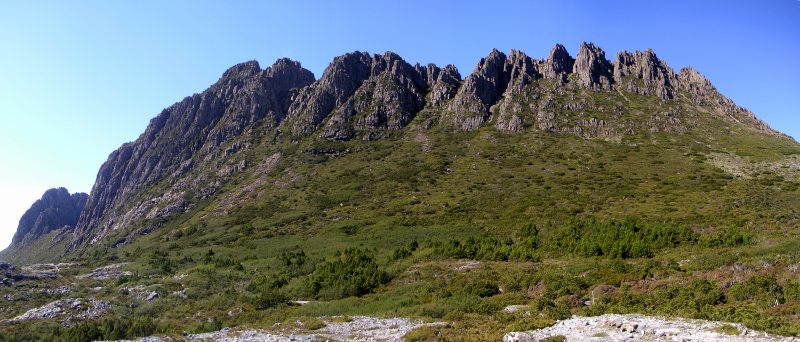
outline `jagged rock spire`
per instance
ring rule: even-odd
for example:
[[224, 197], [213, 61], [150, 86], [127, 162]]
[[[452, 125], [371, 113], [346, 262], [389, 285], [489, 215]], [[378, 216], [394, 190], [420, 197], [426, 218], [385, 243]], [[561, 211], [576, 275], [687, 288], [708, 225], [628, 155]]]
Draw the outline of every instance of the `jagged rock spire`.
[[429, 106], [434, 107], [440, 106], [455, 97], [462, 78], [458, 70], [454, 65], [450, 64], [441, 69], [430, 63], [427, 68], [428, 82], [431, 90]]
[[612, 82], [612, 65], [605, 57], [605, 52], [600, 48], [591, 43], [581, 43], [581, 45], [573, 67], [573, 71], [577, 76], [577, 82], [580, 86], [592, 89], [610, 89]]
[[[323, 126], [319, 135], [324, 138], [334, 140], [352, 139], [357, 132], [367, 132], [365, 139], [380, 137], [384, 132], [378, 132], [374, 130], [397, 130], [402, 128], [410, 122], [418, 111], [422, 109], [425, 104], [425, 96], [428, 86], [428, 69], [423, 69], [418, 66], [412, 66], [393, 52], [387, 52], [382, 55], [374, 55], [371, 60], [371, 74], [361, 85], [351, 97], [333, 111]], [[430, 66], [430, 73], [440, 73], [438, 68]]]
[[372, 58], [367, 52], [355, 52], [336, 57], [323, 73], [321, 78], [302, 90], [295, 98], [290, 105], [288, 119], [283, 130], [296, 135], [307, 135], [314, 131], [319, 124], [337, 107], [341, 105], [350, 98], [361, 85], [372, 73]]
[[[644, 51], [637, 51], [633, 53], [622, 51], [618, 53], [613, 65], [614, 73], [614, 79], [617, 89], [625, 90], [643, 95], [654, 95], [666, 100], [674, 98], [674, 85], [677, 80], [674, 71], [658, 58], [650, 48]], [[633, 80], [642, 80], [641, 83]]]
[[505, 72], [506, 55], [494, 48], [487, 57], [481, 59], [472, 74], [468, 76], [447, 109], [448, 113], [447, 117], [449, 122], [459, 129], [464, 130], [475, 130], [489, 118], [489, 108], [503, 93], [508, 83], [508, 77]]
[[506, 87], [506, 92], [517, 93], [522, 92], [524, 86], [534, 81], [534, 80], [542, 77], [537, 67], [537, 66], [531, 58], [521, 51], [512, 49], [504, 66], [504, 77], [508, 83]]
[[566, 81], [567, 74], [572, 72], [573, 66], [575, 61], [569, 54], [564, 46], [558, 43], [551, 51], [547, 59], [542, 64], [541, 72], [546, 79], [555, 79], [563, 81]]
[[696, 98], [706, 98], [709, 94], [717, 92], [715, 88], [707, 78], [691, 67], [682, 68], [677, 76], [679, 83], [680, 89], [688, 92]]

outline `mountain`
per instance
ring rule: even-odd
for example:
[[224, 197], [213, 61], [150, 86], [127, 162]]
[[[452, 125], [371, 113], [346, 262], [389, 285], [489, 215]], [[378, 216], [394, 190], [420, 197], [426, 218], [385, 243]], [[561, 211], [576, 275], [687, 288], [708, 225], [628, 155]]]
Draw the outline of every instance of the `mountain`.
[[7, 250], [0, 252], [0, 258], [9, 258], [14, 259], [13, 255], [17, 253], [28, 254], [40, 254], [44, 251], [26, 250], [23, 246], [33, 244], [38, 240], [46, 240], [51, 244], [61, 243], [60, 250], [53, 254], [45, 253], [50, 258], [58, 257], [59, 253], [63, 253], [63, 245], [71, 239], [73, 230], [88, 199], [87, 193], [78, 193], [70, 194], [68, 190], [62, 187], [47, 190], [22, 216], [16, 231], [12, 239], [11, 245]]
[[[491, 51], [465, 79], [454, 66], [410, 64], [391, 51], [378, 56], [356, 51], [335, 58], [318, 79], [296, 61], [281, 59], [264, 69], [255, 61], [234, 65], [212, 86], [161, 111], [140, 137], [112, 152], [97, 174], [97, 180], [80, 213], [56, 238], [46, 229], [21, 224], [12, 246], [0, 258], [14, 263], [73, 262], [86, 274], [74, 280], [78, 286], [110, 288], [95, 295], [135, 317], [146, 317], [146, 310], [164, 310], [152, 327], [198, 331], [289, 317], [365, 313], [404, 315], [451, 320], [492, 330], [497, 306], [521, 302], [538, 307], [542, 315], [501, 323], [529, 327], [567, 315], [619, 311], [660, 313], [681, 307], [679, 315], [736, 321], [779, 333], [793, 333], [794, 275], [800, 204], [800, 146], [718, 92], [708, 79], [690, 67], [676, 72], [650, 50], [618, 53], [612, 62], [595, 44], [582, 43], [575, 58], [557, 44], [545, 59], [532, 58], [520, 51]], [[736, 291], [772, 284], [781, 288], [780, 311], [768, 299]], [[321, 300], [307, 309], [282, 305], [289, 299]], [[135, 294], [146, 290], [165, 298], [143, 305]], [[582, 304], [597, 293], [603, 298], [601, 307]], [[6, 309], [15, 314], [35, 303]], [[758, 314], [743, 312], [749, 302]], [[753, 319], [771, 316], [771, 325]], [[721, 297], [698, 297], [718, 290]], [[478, 262], [461, 266], [459, 258]], [[684, 294], [687, 283], [698, 288]]]
[[[771, 135], [779, 135], [747, 111], [723, 96], [698, 72], [687, 67], [676, 74], [650, 50], [632, 53], [621, 51], [613, 63], [606, 60], [604, 52], [592, 44], [583, 43], [575, 60], [558, 44], [545, 60], [534, 60], [518, 50], [507, 56], [496, 49], [479, 62], [473, 73], [464, 80], [453, 65], [446, 67], [411, 65], [395, 54], [388, 52], [381, 56], [358, 52], [336, 57], [318, 81], [297, 63], [283, 58], [263, 71], [255, 61], [239, 64], [226, 71], [218, 82], [202, 93], [190, 96], [161, 112], [136, 141], [126, 144], [111, 154], [100, 170], [85, 211], [77, 224], [72, 249], [100, 241], [113, 231], [138, 226], [140, 234], [157, 228], [161, 219], [189, 210], [199, 201], [213, 196], [233, 174], [248, 168], [250, 161], [236, 157], [252, 147], [260, 136], [290, 137], [295, 140], [308, 136], [336, 141], [357, 139], [374, 140], [405, 128], [416, 117], [425, 116], [427, 130], [435, 125], [462, 131], [476, 130], [485, 124], [492, 124], [502, 131], [515, 132], [530, 126], [544, 131], [571, 132], [585, 137], [618, 136], [646, 131], [687, 131], [696, 119], [679, 109], [673, 112], [651, 113], [651, 117], [627, 120], [614, 112], [627, 110], [622, 103], [608, 108], [591, 108], [597, 113], [588, 113], [592, 103], [585, 98], [557, 104], [563, 92], [624, 91], [669, 101], [680, 94], [695, 104], [714, 109], [719, 117]], [[562, 109], [582, 113], [586, 119], [571, 120], [556, 112]], [[162, 191], [147, 191], [157, 184], [171, 184]], [[665, 103], [664, 108], [677, 107], [679, 103]]]
[[12, 244], [17, 244], [27, 241], [33, 240], [54, 230], [64, 227], [75, 227], [79, 216], [87, 201], [88, 195], [84, 193], [80, 193], [70, 194], [67, 189], [62, 187], [48, 190], [43, 194], [42, 198], [38, 200], [25, 212], [20, 220], [19, 225], [12, 240]]

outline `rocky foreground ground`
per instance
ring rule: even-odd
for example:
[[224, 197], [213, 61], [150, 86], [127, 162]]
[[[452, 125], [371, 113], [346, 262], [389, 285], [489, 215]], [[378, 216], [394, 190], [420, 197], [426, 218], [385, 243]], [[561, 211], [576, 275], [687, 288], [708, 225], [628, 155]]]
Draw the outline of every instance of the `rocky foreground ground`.
[[[628, 315], [609, 314], [595, 317], [573, 317], [543, 329], [521, 332], [509, 332], [503, 337], [503, 342], [550, 341], [770, 341], [791, 341], [800, 342], [800, 336], [794, 337], [778, 336], [748, 329], [742, 324], [675, 318], [662, 318], [634, 314]], [[188, 334], [178, 337], [153, 336], [136, 340], [143, 342], [194, 341], [401, 341], [406, 334], [419, 327], [448, 324], [444, 322], [428, 323], [407, 318], [380, 318], [361, 316], [347, 317], [328, 317], [310, 318], [278, 324], [267, 330], [234, 328], [199, 334]], [[66, 326], [82, 321], [100, 318], [108, 314], [112, 306], [110, 302], [94, 298], [70, 298], [56, 300], [4, 321], [11, 323], [33, 320], [57, 320]], [[75, 264], [38, 264], [17, 268], [7, 264], [0, 264], [0, 270], [4, 270], [3, 283], [12, 283], [18, 279], [44, 279], [56, 277], [61, 270], [72, 268]], [[89, 273], [77, 276], [78, 279], [112, 279], [132, 273], [123, 269], [124, 264], [114, 264], [95, 269]], [[143, 286], [122, 288], [131, 296], [147, 301], [159, 299], [159, 294], [148, 290]], [[511, 305], [504, 308], [503, 313], [531, 315], [528, 305]], [[481, 262], [471, 261], [456, 265], [457, 270], [475, 269]], [[61, 286], [54, 289], [43, 289], [56, 294], [66, 294], [72, 292], [68, 286]], [[301, 305], [308, 303], [304, 301], [295, 301]], [[186, 295], [182, 292], [177, 292], [172, 295]]]
[[706, 341], [710, 342], [719, 341], [800, 341], [800, 338], [777, 336], [751, 330], [739, 324], [687, 319], [668, 319], [638, 315], [627, 315], [607, 314], [602, 316], [590, 317], [575, 317], [561, 321], [550, 327], [538, 330], [523, 332], [512, 332], [505, 335], [503, 341], [508, 342], [538, 341], [550, 338], [556, 340], [562, 337], [567, 341]]
[[[663, 341], [700, 341], [704, 342], [741, 341], [774, 342], [783, 341], [800, 342], [800, 338], [772, 335], [748, 329], [740, 324], [677, 318], [671, 319], [638, 315], [609, 314], [595, 317], [575, 317], [561, 321], [550, 327], [538, 330], [523, 332], [510, 332], [504, 336], [503, 342], [552, 341]], [[443, 322], [425, 323], [405, 318], [379, 318], [360, 316], [346, 317], [322, 317], [320, 327], [305, 326], [299, 321], [290, 329], [283, 328], [273, 331], [261, 330], [225, 329], [208, 333], [187, 335], [177, 339], [166, 337], [150, 337], [137, 340], [138, 342], [195, 341], [217, 341], [234, 342], [257, 341], [296, 341], [301, 342], [324, 341], [402, 341], [404, 335], [416, 328], [428, 325], [448, 324]]]
[[280, 329], [276, 331], [258, 330], [224, 329], [214, 332], [199, 334], [191, 334], [178, 339], [165, 337], [148, 337], [136, 341], [140, 342], [190, 341], [215, 341], [234, 342], [257, 341], [287, 341], [302, 342], [325, 341], [402, 341], [402, 337], [413, 329], [428, 325], [437, 325], [446, 323], [426, 323], [405, 318], [379, 318], [359, 316], [351, 317], [322, 317], [320, 327], [307, 326], [300, 321], [296, 322], [293, 329]]

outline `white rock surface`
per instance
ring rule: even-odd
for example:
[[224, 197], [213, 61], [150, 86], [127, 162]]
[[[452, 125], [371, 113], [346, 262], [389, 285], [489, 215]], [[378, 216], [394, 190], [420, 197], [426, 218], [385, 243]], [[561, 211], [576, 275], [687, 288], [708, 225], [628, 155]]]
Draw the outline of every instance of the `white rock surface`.
[[81, 279], [94, 279], [98, 280], [115, 279], [124, 276], [130, 276], [134, 274], [129, 271], [124, 271], [120, 269], [129, 263], [118, 263], [116, 264], [112, 264], [94, 269], [93, 271], [87, 274], [80, 275], [76, 278]]
[[529, 305], [510, 305], [505, 307], [502, 311], [506, 313], [513, 313], [521, 311], [525, 311], [529, 309]]
[[[412, 330], [421, 326], [446, 324], [441, 322], [433, 323], [425, 323], [405, 318], [380, 318], [361, 316], [352, 316], [348, 322], [338, 322], [328, 317], [320, 318], [326, 323], [325, 327], [312, 331], [301, 330], [286, 332], [272, 332], [264, 330], [243, 330], [226, 328], [218, 331], [200, 334], [192, 334], [181, 338], [181, 340], [198, 341], [243, 342], [250, 341], [276, 341], [284, 342], [288, 341], [299, 342], [326, 341], [401, 341], [403, 336]], [[171, 338], [148, 337], [137, 341], [142, 342], [165, 341], [171, 341]]]
[[[504, 336], [503, 342], [511, 342], [536, 341], [554, 336], [564, 336], [567, 341], [704, 341], [712, 342], [733, 341], [800, 341], [800, 338], [771, 335], [761, 332], [752, 331], [740, 324], [677, 318], [671, 319], [638, 315], [627, 315], [607, 314], [602, 316], [590, 317], [580, 317], [574, 316], [569, 319], [560, 321], [548, 328], [525, 332], [510, 332]], [[720, 328], [727, 325], [734, 327], [739, 331], [739, 335], [729, 335], [721, 332]]]
[[45, 305], [35, 308], [29, 310], [24, 313], [9, 320], [11, 322], [18, 322], [28, 320], [49, 319], [64, 316], [63, 322], [68, 322], [74, 319], [81, 320], [93, 319], [101, 317], [110, 310], [111, 306], [110, 302], [96, 299], [65, 299], [54, 301]]

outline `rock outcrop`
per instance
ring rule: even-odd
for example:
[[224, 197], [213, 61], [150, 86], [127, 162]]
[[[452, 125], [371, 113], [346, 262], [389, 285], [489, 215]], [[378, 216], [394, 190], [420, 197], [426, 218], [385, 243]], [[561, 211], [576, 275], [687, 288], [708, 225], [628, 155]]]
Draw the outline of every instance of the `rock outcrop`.
[[[660, 342], [693, 340], [698, 341], [725, 342], [729, 341], [740, 342], [760, 342], [797, 341], [797, 338], [768, 334], [761, 331], [748, 330], [743, 324], [680, 318], [669, 318], [646, 316], [635, 314], [620, 315], [616, 314], [605, 314], [600, 316], [590, 317], [581, 317], [577, 316], [556, 322], [553, 326], [525, 332], [510, 332], [503, 336], [503, 342], [522, 342], [552, 340], [581, 341], [621, 341], [632, 340]], [[737, 332], [733, 335], [730, 330]]]
[[78, 193], [70, 194], [68, 190], [62, 187], [48, 190], [43, 194], [42, 198], [36, 201], [22, 216], [12, 240], [12, 245], [23, 243], [35, 239], [52, 231], [66, 226], [71, 227], [75, 227], [81, 212], [86, 204], [88, 196], [86, 193]]
[[[356, 132], [371, 132], [380, 135], [380, 130], [398, 130], [406, 126], [425, 105], [425, 95], [428, 88], [428, 73], [439, 74], [440, 70], [436, 66], [432, 65], [425, 69], [412, 66], [394, 53], [388, 52], [381, 56], [373, 56], [370, 65], [371, 70], [368, 78], [362, 82], [361, 86], [340, 106], [333, 111], [320, 133], [321, 137], [333, 140], [345, 140], [353, 138]], [[364, 137], [368, 139], [374, 135], [368, 135]]]
[[511, 50], [504, 66], [504, 77], [507, 82], [503, 96], [507, 98], [514, 94], [518, 94], [523, 92], [525, 86], [542, 77], [537, 64], [534, 60], [519, 50]]
[[507, 59], [506, 55], [495, 49], [485, 58], [481, 59], [472, 74], [468, 76], [447, 109], [449, 122], [457, 128], [466, 131], [477, 129], [490, 117], [489, 108], [503, 93], [508, 83], [505, 67]]
[[717, 92], [716, 88], [704, 76], [694, 69], [690, 67], [685, 67], [678, 73], [677, 78], [680, 90], [686, 91], [694, 101], [696, 104], [701, 104], [713, 97]]
[[448, 65], [441, 69], [432, 64], [429, 64], [425, 73], [428, 78], [428, 83], [430, 91], [430, 96], [428, 106], [433, 107], [439, 107], [454, 98], [460, 85], [462, 77], [457, 68], [453, 65]]
[[299, 92], [293, 100], [289, 110], [289, 117], [281, 130], [296, 136], [310, 135], [326, 117], [335, 109], [350, 99], [363, 82], [369, 78], [372, 72], [372, 57], [366, 52], [355, 52], [336, 57], [324, 72], [321, 78]]
[[573, 72], [576, 76], [577, 82], [579, 86], [591, 89], [610, 89], [613, 81], [612, 69], [612, 65], [605, 57], [605, 53], [603, 50], [591, 43], [582, 43], [579, 50], [578, 54], [573, 66]]
[[540, 62], [540, 69], [545, 79], [552, 79], [560, 81], [561, 83], [566, 82], [568, 74], [572, 72], [575, 61], [569, 54], [565, 47], [558, 43], [551, 51], [547, 59]]
[[650, 95], [657, 96], [664, 100], [668, 100], [674, 98], [674, 91], [673, 87], [677, 80], [674, 71], [658, 58], [652, 50], [648, 49], [643, 52], [639, 51], [632, 53], [624, 51], [618, 53], [613, 65], [615, 86], [619, 89], [647, 96]]
[[39, 307], [31, 309], [20, 315], [10, 319], [8, 321], [13, 323], [31, 320], [37, 320], [58, 319], [64, 326], [70, 326], [79, 321], [91, 320], [99, 318], [107, 314], [111, 309], [111, 304], [109, 301], [90, 298], [86, 299], [82, 298], [74, 299], [60, 299]]
[[730, 99], [719, 93], [717, 90], [707, 78], [691, 67], [684, 67], [676, 76], [678, 89], [684, 91], [689, 94], [688, 98], [698, 105], [710, 108], [718, 114], [723, 116], [737, 123], [743, 123], [747, 126], [763, 131], [770, 134], [782, 136], [788, 139], [792, 139], [782, 133], [773, 130], [764, 122], [756, 117], [754, 113], [747, 109], [737, 105]]

